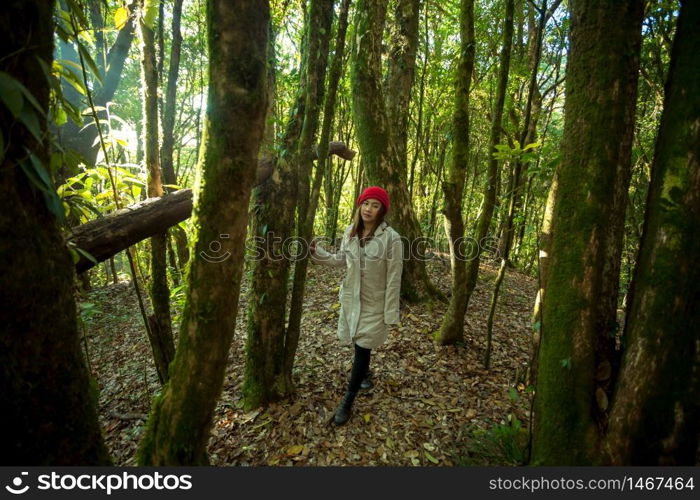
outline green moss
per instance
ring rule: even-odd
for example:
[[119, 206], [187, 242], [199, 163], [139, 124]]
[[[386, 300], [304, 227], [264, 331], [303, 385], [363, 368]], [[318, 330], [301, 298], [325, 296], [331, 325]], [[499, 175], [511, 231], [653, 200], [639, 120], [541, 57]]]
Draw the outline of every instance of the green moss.
[[99, 408], [99, 403], [100, 393], [99, 386], [96, 379], [92, 376], [89, 376], [89, 396], [91, 403], [94, 408]]
[[152, 398], [151, 410], [146, 424], [146, 428], [136, 454], [137, 463], [141, 466], [147, 466], [156, 465], [154, 453], [158, 449], [155, 444], [158, 435], [157, 431], [158, 421], [160, 417], [160, 411], [163, 400], [164, 391]]

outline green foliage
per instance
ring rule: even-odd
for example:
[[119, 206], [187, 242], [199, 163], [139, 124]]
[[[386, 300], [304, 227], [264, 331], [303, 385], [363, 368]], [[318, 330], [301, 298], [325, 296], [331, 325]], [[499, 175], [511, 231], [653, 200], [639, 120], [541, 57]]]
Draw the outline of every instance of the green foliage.
[[144, 11], [143, 16], [142, 22], [151, 30], [155, 29], [155, 24], [158, 12], [158, 1], [154, 0], [145, 0], [143, 10]]
[[82, 222], [86, 222], [116, 209], [112, 187], [112, 181], [116, 186], [121, 205], [128, 205], [138, 201], [145, 186], [145, 182], [142, 178], [140, 167], [130, 164], [121, 164], [111, 167], [99, 166], [92, 168], [78, 167], [80, 173], [67, 179], [58, 189], [58, 195], [63, 202], [66, 211]]
[[467, 445], [466, 454], [458, 461], [458, 465], [465, 466], [516, 466], [525, 465], [527, 458], [528, 432], [519, 419], [512, 414], [508, 414], [506, 420], [492, 426], [487, 430], [479, 429], [473, 427], [467, 430]]
[[535, 160], [538, 155], [533, 151], [542, 145], [539, 143], [535, 143], [527, 144], [525, 147], [521, 148], [519, 141], [515, 140], [513, 148], [505, 144], [499, 144], [495, 146], [496, 152], [492, 153], [493, 157], [499, 160], [511, 162], [519, 161], [525, 163]]
[[180, 323], [186, 300], [187, 284], [184, 283], [178, 286], [171, 287], [170, 292], [170, 296], [171, 312], [173, 316], [172, 323], [175, 325]]
[[25, 148], [27, 156], [17, 162], [31, 183], [33, 187], [39, 190], [49, 211], [57, 218], [60, 223], [65, 222], [65, 213], [62, 205], [54, 187], [52, 180], [44, 166], [34, 153]]
[[94, 318], [103, 312], [93, 303], [89, 302], [78, 302], [79, 312], [79, 316], [80, 320], [84, 323], [90, 323]]

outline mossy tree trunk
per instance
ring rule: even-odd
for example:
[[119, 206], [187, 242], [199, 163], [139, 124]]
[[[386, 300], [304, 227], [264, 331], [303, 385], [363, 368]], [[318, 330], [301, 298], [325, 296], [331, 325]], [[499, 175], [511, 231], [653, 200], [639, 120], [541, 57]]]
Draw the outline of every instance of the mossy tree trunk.
[[[319, 159], [317, 165], [317, 171], [312, 194], [312, 201], [315, 200], [315, 204], [310, 208], [310, 212], [314, 217], [318, 202], [321, 185], [323, 185], [326, 195], [326, 220], [325, 233], [328, 238], [334, 237], [332, 229], [334, 219], [333, 215], [337, 214], [337, 206], [334, 202], [335, 198], [333, 186], [340, 183], [334, 181], [334, 176], [332, 171], [333, 161], [329, 155], [326, 146], [330, 140], [335, 116], [335, 108], [337, 99], [339, 83], [344, 71], [344, 66], [346, 38], [351, 0], [342, 0], [340, 7], [337, 24], [335, 44], [333, 52], [333, 58], [328, 71], [328, 88], [324, 104], [323, 119], [319, 141]], [[321, 172], [319, 181], [319, 171]]]
[[624, 338], [625, 352], [611, 412], [606, 447], [614, 465], [696, 465], [700, 416], [700, 375], [698, 371], [700, 336], [700, 272], [696, 261], [700, 251], [700, 130], [697, 122], [700, 105], [700, 81], [696, 75], [700, 63], [700, 3], [686, 0], [681, 6], [671, 58], [664, 105], [652, 168], [643, 236], [629, 300]]
[[420, 0], [396, 0], [394, 15], [394, 24], [391, 31], [391, 44], [387, 68], [386, 101], [387, 116], [391, 133], [390, 140], [395, 151], [399, 167], [404, 179], [404, 183], [407, 184], [408, 165], [407, 152], [408, 128], [409, 109], [415, 76], [416, 52], [417, 54]]
[[[462, 199], [467, 173], [469, 150], [469, 101], [470, 85], [475, 61], [474, 0], [462, 0], [460, 4], [460, 53], [455, 84], [455, 103], [453, 121], [453, 133], [452, 160], [443, 183], [445, 198], [445, 222], [449, 238], [452, 273], [452, 294], [439, 333], [439, 342], [443, 344], [452, 344], [463, 339], [464, 317], [467, 303], [466, 296], [466, 260], [463, 255], [464, 245], [459, 245], [464, 237], [464, 222], [462, 212]], [[497, 100], [497, 114], [499, 104], [502, 111], [503, 99]]]
[[[309, 204], [309, 180], [313, 158], [313, 147], [323, 94], [323, 87], [332, 19], [333, 0], [313, 0], [309, 3], [302, 52], [300, 89], [290, 115], [274, 174], [255, 191], [255, 212], [254, 235], [262, 243], [263, 255], [254, 259], [248, 315], [248, 332], [246, 348], [246, 369], [243, 387], [246, 407], [256, 407], [287, 396], [293, 391], [291, 370], [298, 340], [306, 265], [295, 273], [296, 303], [298, 309], [293, 318], [290, 311], [289, 330], [286, 325], [287, 289], [289, 269], [294, 250], [288, 243], [294, 234], [295, 221], [300, 229]], [[296, 222], [294, 216], [297, 209], [300, 217]]]
[[388, 0], [359, 0], [356, 5], [354, 22], [355, 34], [352, 49], [351, 77], [353, 114], [364, 167], [369, 183], [380, 185], [388, 191], [392, 201], [389, 219], [404, 241], [405, 259], [402, 278], [402, 297], [413, 301], [433, 297], [443, 298], [441, 292], [429, 281], [424, 260], [417, 257], [422, 234], [421, 229], [411, 203], [405, 180], [405, 165], [401, 165], [391, 139], [392, 135], [381, 84], [382, 78], [381, 52]]
[[551, 182], [545, 206], [540, 234], [538, 257], [538, 289], [533, 310], [532, 321], [533, 325], [532, 352], [530, 363], [530, 372], [529, 381], [530, 385], [536, 385], [539, 352], [541, 337], [542, 313], [542, 305], [545, 295], [545, 286], [547, 278], [551, 251], [552, 237], [552, 220], [557, 189], [558, 182], [556, 172]]
[[[145, 159], [148, 175], [148, 198], [163, 197], [163, 192], [159, 155], [158, 90], [158, 77], [153, 26], [148, 23], [155, 21], [158, 5], [155, 0], [145, 0], [140, 21], [141, 33], [141, 59], [144, 120], [143, 126]], [[170, 297], [167, 279], [167, 231], [150, 237], [151, 257], [150, 261], [151, 273], [150, 294], [153, 307], [153, 314], [149, 319], [150, 328], [148, 330], [157, 370], [161, 383], [168, 381], [168, 367], [174, 356], [175, 349], [173, 339], [170, 312]]]
[[[453, 262], [453, 295], [458, 295], [452, 299], [441, 328], [439, 340], [442, 345], [449, 345], [462, 340], [463, 334], [464, 315], [478, 278], [480, 259], [484, 240], [488, 232], [494, 210], [496, 199], [496, 184], [498, 180], [498, 161], [490, 154], [486, 182], [484, 186], [484, 198], [476, 230], [471, 245], [462, 244], [459, 250], [460, 257], [464, 262]], [[513, 2], [509, 0], [506, 4], [506, 14], [504, 23], [503, 42], [500, 58], [498, 85], [490, 136], [490, 153], [495, 152], [495, 146], [499, 144], [502, 126], [502, 118], [509, 73], [513, 33]], [[460, 190], [459, 195], [460, 205], [462, 192]], [[463, 236], [463, 231], [458, 235], [459, 237]], [[453, 249], [452, 254], [455, 261]]]
[[[169, 382], [154, 403], [139, 453], [139, 463], [147, 465], [207, 464], [206, 449], [215, 406], [221, 391], [230, 346], [234, 330], [243, 268], [244, 250], [250, 192], [255, 176], [259, 146], [262, 140], [267, 102], [266, 76], [269, 9], [267, 2], [239, 0], [233, 3], [226, 0], [208, 0], [207, 7], [210, 88], [208, 95], [206, 126], [194, 204], [193, 226], [197, 228], [197, 238], [192, 244], [192, 256], [188, 270], [189, 281], [176, 356], [171, 366]], [[218, 259], [198, 257], [213, 252], [212, 241], [220, 244]]]
[[[297, 234], [301, 241], [308, 242], [312, 239], [316, 209], [326, 162], [329, 155], [329, 143], [344, 49], [349, 5], [349, 0], [344, 0], [341, 6], [332, 72], [329, 76], [329, 92], [324, 103], [324, 84], [333, 16], [333, 0], [323, 2], [318, 7], [318, 34], [310, 42], [310, 54], [315, 54], [307, 79], [307, 99], [314, 99], [306, 105], [306, 115], [299, 145], [300, 175], [300, 194], [297, 215]], [[303, 257], [296, 260], [288, 324], [285, 340], [285, 375], [291, 380], [293, 366], [299, 339], [308, 257]], [[310, 185], [311, 168], [314, 156], [313, 143], [318, 127], [320, 107], [323, 102], [324, 109], [323, 124], [317, 147], [317, 164], [312, 184]]]
[[[28, 176], [29, 171], [35, 180], [49, 172], [47, 116], [49, 104], [49, 83], [44, 76], [41, 63], [50, 68], [52, 64], [54, 3], [42, 0], [13, 0], [4, 4], [0, 25], [0, 71], [24, 86], [39, 106], [37, 110], [17, 88], [19, 108], [12, 111], [0, 103], [2, 130], [3, 154], [0, 160], [0, 193], [4, 207], [0, 214], [0, 325], [0, 407], [0, 424], [3, 430], [0, 439], [0, 465], [108, 465], [110, 461], [98, 424], [96, 387], [90, 377], [81, 351], [73, 289], [75, 277], [72, 261], [59, 230], [55, 212], [48, 209], [47, 197], [57, 200], [53, 185], [42, 183], [43, 192]], [[33, 120], [39, 137], [35, 138], [23, 124]]]
[[567, 69], [563, 158], [557, 173], [558, 183], [553, 207], [551, 251], [546, 284], [546, 299], [543, 303], [532, 456], [533, 463], [547, 465], [594, 464], [599, 458], [600, 430], [605, 425], [607, 398], [600, 375], [609, 356], [611, 318], [602, 314], [607, 311], [603, 306], [606, 281], [619, 278], [603, 275], [611, 270], [607, 260], [621, 258], [609, 252], [621, 234], [610, 234], [611, 221], [624, 216], [626, 185], [629, 179], [631, 146], [638, 72], [643, 4], [641, 0], [611, 1], [576, 0], [571, 2], [571, 47]]

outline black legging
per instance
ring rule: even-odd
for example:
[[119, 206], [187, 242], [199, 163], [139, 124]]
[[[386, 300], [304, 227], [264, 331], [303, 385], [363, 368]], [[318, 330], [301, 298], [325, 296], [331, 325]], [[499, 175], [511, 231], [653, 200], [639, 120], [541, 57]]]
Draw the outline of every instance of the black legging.
[[368, 372], [370, 361], [371, 349], [364, 348], [354, 343], [355, 350], [350, 381], [349, 380], [348, 391], [355, 393], [359, 391], [362, 380], [364, 379]]

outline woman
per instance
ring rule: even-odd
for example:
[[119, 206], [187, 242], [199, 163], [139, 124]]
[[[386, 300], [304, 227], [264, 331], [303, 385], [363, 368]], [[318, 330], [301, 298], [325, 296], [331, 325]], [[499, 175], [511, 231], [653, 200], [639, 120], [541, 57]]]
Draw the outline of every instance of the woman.
[[387, 339], [387, 325], [399, 323], [399, 298], [402, 268], [403, 248], [399, 234], [388, 225], [384, 218], [389, 210], [390, 203], [388, 194], [383, 188], [374, 186], [366, 188], [358, 198], [353, 223], [345, 230], [339, 252], [331, 254], [313, 242], [310, 246], [312, 261], [338, 267], [347, 267], [347, 272], [340, 288], [339, 298], [341, 306], [338, 327], [338, 335], [341, 341], [354, 344], [355, 351], [351, 376], [346, 393], [334, 416], [334, 423], [341, 426], [349, 419], [351, 408], [357, 393], [368, 374], [371, 350], [381, 346]]

